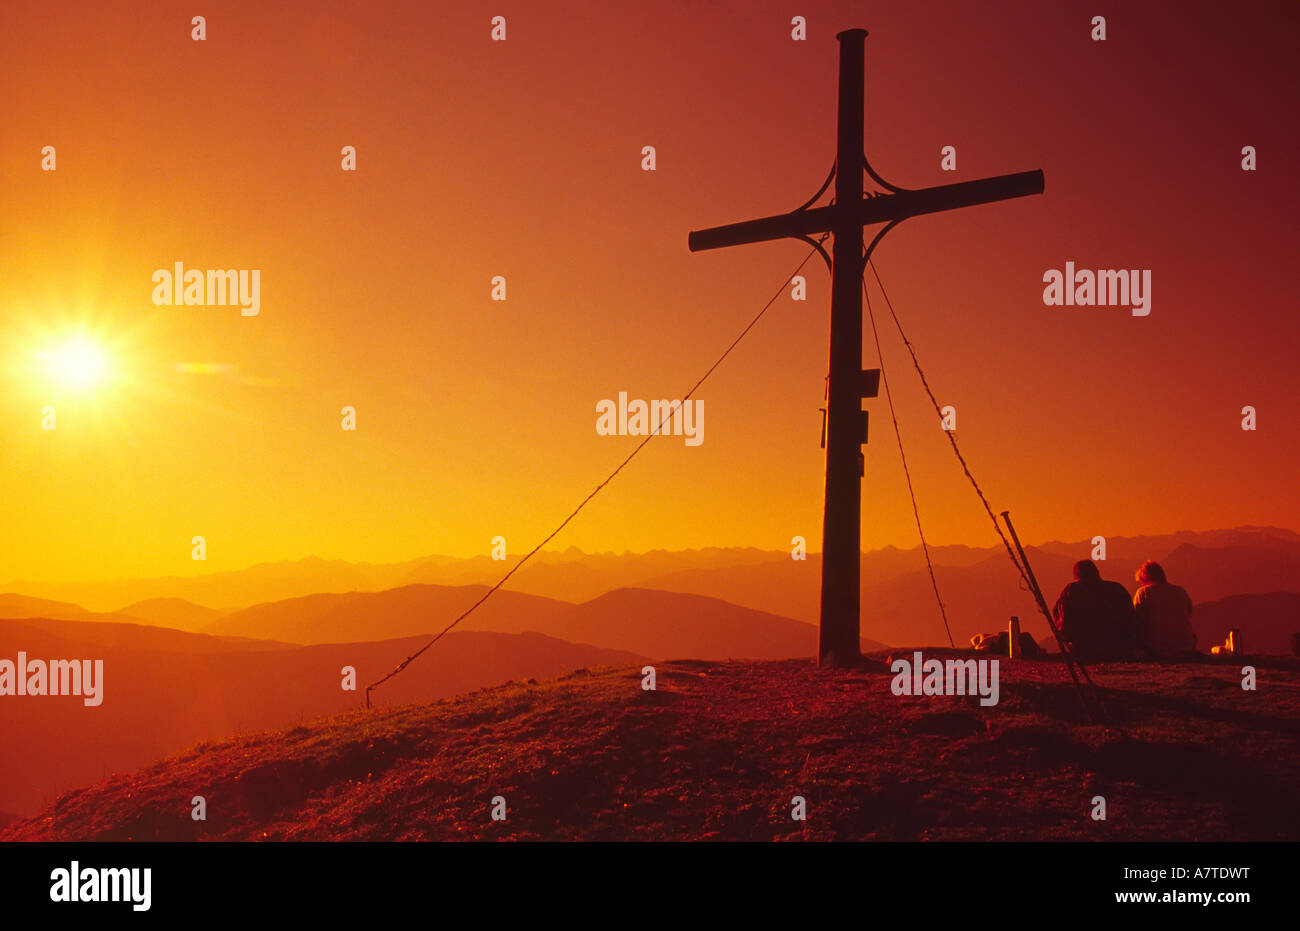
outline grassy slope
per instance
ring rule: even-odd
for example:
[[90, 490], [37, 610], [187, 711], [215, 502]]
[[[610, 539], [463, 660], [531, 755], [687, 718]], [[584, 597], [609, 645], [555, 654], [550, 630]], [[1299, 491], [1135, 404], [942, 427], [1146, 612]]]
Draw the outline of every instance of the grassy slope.
[[[583, 671], [539, 684], [511, 683], [428, 705], [340, 715], [286, 730], [201, 745], [184, 754], [66, 795], [35, 819], [10, 826], [0, 839], [722, 839], [1017, 839], [1228, 840], [1300, 838], [1294, 767], [1300, 758], [1300, 665], [1280, 660], [1261, 664], [1259, 692], [1242, 691], [1236, 665], [1117, 665], [1093, 670], [1112, 716], [1111, 728], [1083, 724], [1064, 667], [1054, 662], [1002, 662], [1002, 703], [988, 710], [965, 698], [895, 698], [885, 671], [832, 672], [803, 661], [660, 663], [658, 692], [644, 692], [635, 667]], [[791, 822], [788, 803], [796, 793], [808, 798], [809, 820]], [[508, 800], [508, 822], [489, 820], [489, 800], [498, 793]], [[190, 797], [207, 796], [208, 821], [190, 820]], [[1090, 820], [1091, 798], [1107, 798], [1108, 821]]]

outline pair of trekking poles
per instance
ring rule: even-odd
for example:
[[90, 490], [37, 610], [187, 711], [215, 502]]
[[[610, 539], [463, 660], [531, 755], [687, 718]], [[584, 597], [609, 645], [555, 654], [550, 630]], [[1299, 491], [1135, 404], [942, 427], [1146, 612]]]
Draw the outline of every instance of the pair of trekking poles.
[[[1073, 652], [1069, 644], [1062, 636], [1049, 608], [1007, 511], [1002, 511], [1001, 516], [1014, 543], [1015, 549], [1012, 558], [1049, 626], [1065, 660], [1086, 717], [1091, 724], [1106, 720], [1106, 713], [1097, 689], [1084, 665]], [[1015, 644], [1014, 649], [1018, 652], [1019, 644]], [[1085, 681], [1089, 691], [1085, 692], [1084, 685]]]

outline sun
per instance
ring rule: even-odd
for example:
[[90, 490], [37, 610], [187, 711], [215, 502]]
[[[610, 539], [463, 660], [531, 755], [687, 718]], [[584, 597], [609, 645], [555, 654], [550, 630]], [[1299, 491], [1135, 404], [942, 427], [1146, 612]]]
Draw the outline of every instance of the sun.
[[110, 362], [108, 354], [103, 347], [85, 336], [75, 336], [38, 353], [48, 377], [60, 386], [80, 392], [90, 391], [104, 383], [110, 375]]

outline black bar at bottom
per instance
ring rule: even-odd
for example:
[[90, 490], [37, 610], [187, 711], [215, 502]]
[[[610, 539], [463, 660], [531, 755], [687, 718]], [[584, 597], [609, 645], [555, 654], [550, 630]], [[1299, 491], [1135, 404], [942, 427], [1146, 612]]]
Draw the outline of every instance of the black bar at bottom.
[[[336, 923], [346, 913], [369, 915], [379, 927], [384, 916], [419, 915], [441, 924], [456, 915], [519, 915], [533, 921], [599, 912], [612, 915], [670, 918], [703, 907], [730, 915], [767, 912], [771, 907], [811, 905], [799, 891], [807, 877], [838, 875], [866, 915], [904, 907], [916, 918], [924, 914], [947, 922], [955, 916], [1022, 915], [1027, 926], [1061, 911], [1182, 917], [1194, 909], [1228, 928], [1257, 906], [1277, 915], [1294, 907], [1294, 844], [1154, 843], [1034, 843], [674, 844], [510, 844], [277, 843], [273, 844], [0, 844], [0, 909], [7, 918], [48, 913], [66, 923], [31, 927], [77, 927], [81, 921], [109, 918], [107, 927], [221, 914], [293, 917], [296, 928], [317, 915]], [[150, 868], [148, 911], [136, 911], [130, 902], [54, 902], [52, 872], [68, 869], [75, 860], [79, 868]]]

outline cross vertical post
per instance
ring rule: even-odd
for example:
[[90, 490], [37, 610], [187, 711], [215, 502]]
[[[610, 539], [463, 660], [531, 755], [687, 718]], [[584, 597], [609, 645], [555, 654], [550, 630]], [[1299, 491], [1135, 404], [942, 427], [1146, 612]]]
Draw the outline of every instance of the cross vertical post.
[[[833, 239], [822, 570], [818, 658], [824, 663], [848, 666], [860, 657], [859, 617], [861, 480], [864, 474], [863, 436], [862, 322], [863, 226], [848, 210], [841, 211], [832, 227]], [[837, 205], [855, 205], [863, 199], [864, 111], [864, 62], [866, 29], [851, 29], [837, 34], [840, 46], [835, 197]]]
[[[809, 202], [788, 213], [691, 232], [687, 241], [691, 252], [783, 238], [798, 238], [813, 245], [831, 265], [831, 321], [827, 386], [825, 499], [818, 658], [822, 664], [846, 666], [860, 662], [861, 485], [865, 470], [862, 446], [867, 440], [867, 412], [862, 409], [862, 398], [876, 396], [880, 371], [862, 369], [862, 278], [871, 251], [889, 229], [910, 217], [1042, 193], [1045, 179], [1041, 170], [910, 190], [887, 183], [869, 166], [864, 147], [864, 64], [866, 29], [850, 29], [837, 34], [840, 47], [834, 205], [812, 207], [830, 185], [831, 176]], [[808, 237], [821, 231], [834, 236], [832, 258]], [[886, 223], [864, 252], [864, 225]], [[863, 171], [889, 193], [864, 194]]]

